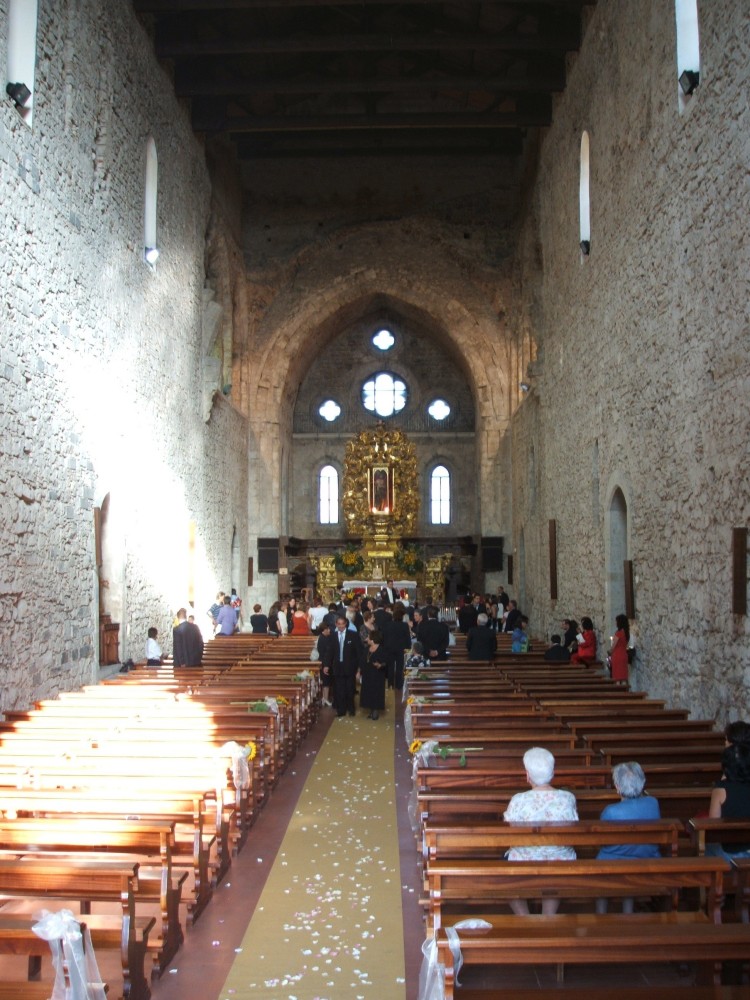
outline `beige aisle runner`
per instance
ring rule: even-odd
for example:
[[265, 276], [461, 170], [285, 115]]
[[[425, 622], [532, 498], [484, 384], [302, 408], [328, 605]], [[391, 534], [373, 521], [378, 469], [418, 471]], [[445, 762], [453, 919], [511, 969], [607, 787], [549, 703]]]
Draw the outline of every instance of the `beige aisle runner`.
[[[401, 889], [393, 764], [394, 745], [393, 696], [389, 691], [387, 716], [373, 722], [360, 715], [334, 720], [311, 771], [254, 914], [220, 997], [226, 1000], [405, 1000]], [[252, 851], [252, 834], [244, 849]]]

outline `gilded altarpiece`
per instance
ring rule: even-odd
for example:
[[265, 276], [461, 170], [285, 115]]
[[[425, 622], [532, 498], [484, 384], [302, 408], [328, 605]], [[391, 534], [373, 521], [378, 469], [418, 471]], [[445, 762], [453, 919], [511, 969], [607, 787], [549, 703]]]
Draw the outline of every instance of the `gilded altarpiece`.
[[[355, 575], [364, 579], [382, 579], [409, 576], [416, 578], [421, 597], [427, 596], [437, 602], [442, 600], [445, 568], [450, 560], [450, 555], [433, 557], [412, 571], [403, 565], [403, 539], [416, 533], [420, 503], [419, 480], [415, 447], [402, 431], [388, 428], [381, 422], [374, 428], [360, 433], [346, 445], [342, 490], [342, 506], [347, 537], [362, 537], [362, 546], [356, 556], [361, 559]], [[318, 573], [318, 589], [332, 591], [344, 578], [333, 556], [319, 556], [312, 559]]]
[[402, 431], [389, 429], [380, 422], [374, 429], [362, 432], [346, 445], [344, 465], [342, 504], [346, 531], [349, 536], [362, 536], [365, 540], [366, 555], [382, 559], [393, 554], [393, 549], [402, 537], [414, 534], [420, 505], [416, 455], [414, 447]]

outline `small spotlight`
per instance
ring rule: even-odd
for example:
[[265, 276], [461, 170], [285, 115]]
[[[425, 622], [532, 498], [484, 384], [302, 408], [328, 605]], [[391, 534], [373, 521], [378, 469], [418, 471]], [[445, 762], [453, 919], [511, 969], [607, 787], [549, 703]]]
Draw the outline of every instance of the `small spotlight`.
[[6, 86], [6, 92], [14, 103], [16, 108], [23, 108], [26, 104], [31, 96], [31, 91], [25, 84], [20, 82], [14, 83], [9, 82]]
[[590, 240], [580, 240], [580, 248], [583, 255], [588, 256], [590, 252], [591, 245]]
[[684, 70], [679, 77], [678, 82], [685, 96], [690, 96], [698, 87], [700, 80], [700, 75], [699, 71], [693, 70]]
[[519, 386], [522, 392], [527, 393], [530, 389], [531, 388], [529, 383], [525, 381], [521, 381]]
[[160, 252], [158, 248], [154, 246], [155, 247], [145, 247], [144, 252], [144, 259], [149, 265], [154, 266], [159, 258]]

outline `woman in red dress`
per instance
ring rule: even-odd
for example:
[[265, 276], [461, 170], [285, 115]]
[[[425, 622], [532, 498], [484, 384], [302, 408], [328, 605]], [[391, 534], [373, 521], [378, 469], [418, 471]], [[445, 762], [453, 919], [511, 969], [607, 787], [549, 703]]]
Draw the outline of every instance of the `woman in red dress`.
[[303, 604], [293, 610], [290, 607], [289, 628], [289, 633], [295, 636], [306, 635], [311, 635], [307, 606]]
[[578, 640], [578, 646], [576, 651], [571, 657], [571, 663], [577, 663], [592, 664], [596, 661], [597, 651], [597, 641], [592, 620], [586, 616], [581, 619], [581, 634]]
[[609, 654], [611, 676], [614, 681], [627, 683], [628, 679], [628, 654], [627, 649], [630, 637], [628, 617], [622, 614], [616, 617], [616, 631], [612, 639], [612, 643]]

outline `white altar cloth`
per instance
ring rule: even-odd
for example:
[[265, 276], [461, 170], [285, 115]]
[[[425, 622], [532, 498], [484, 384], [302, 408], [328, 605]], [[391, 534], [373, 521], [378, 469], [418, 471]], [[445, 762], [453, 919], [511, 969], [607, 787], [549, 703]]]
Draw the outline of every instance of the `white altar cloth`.
[[[379, 593], [382, 588], [386, 586], [386, 581], [368, 580], [345, 580], [343, 586], [346, 590], [363, 589], [367, 593]], [[416, 592], [417, 586], [417, 582], [408, 580], [394, 580], [393, 585], [395, 589], [404, 590], [410, 592]]]

